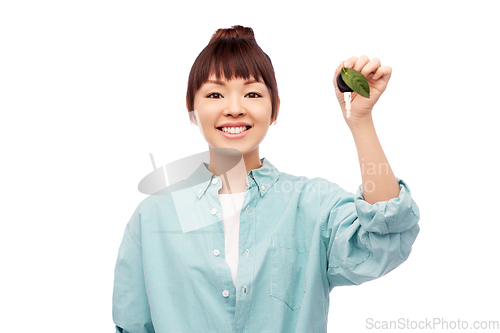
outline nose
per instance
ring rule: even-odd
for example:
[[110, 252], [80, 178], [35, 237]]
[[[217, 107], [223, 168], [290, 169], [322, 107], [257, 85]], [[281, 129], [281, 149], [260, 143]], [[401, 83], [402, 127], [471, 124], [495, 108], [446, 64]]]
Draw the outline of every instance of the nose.
[[226, 116], [230, 115], [234, 117], [238, 117], [240, 115], [245, 115], [246, 113], [245, 109], [242, 106], [240, 101], [236, 98], [232, 98], [227, 102], [229, 102], [227, 108], [224, 113]]

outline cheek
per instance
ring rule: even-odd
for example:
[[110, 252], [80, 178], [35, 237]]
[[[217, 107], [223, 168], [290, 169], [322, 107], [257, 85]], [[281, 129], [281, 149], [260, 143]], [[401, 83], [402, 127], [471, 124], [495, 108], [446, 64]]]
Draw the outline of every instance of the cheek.
[[258, 110], [255, 110], [256, 119], [261, 125], [265, 124], [269, 124], [272, 114], [272, 106], [270, 102], [268, 106], [266, 102], [266, 105], [262, 105]]
[[267, 116], [271, 117], [272, 111], [272, 103], [270, 99], [271, 98], [268, 98], [263, 105], [262, 110], [266, 115]]
[[214, 102], [213, 100], [202, 99], [196, 100], [195, 98], [194, 109], [198, 111], [199, 114], [210, 115], [208, 114], [213, 114], [219, 112], [220, 112], [221, 107], [221, 103]]
[[207, 118], [205, 114], [199, 114], [200, 121], [203, 129], [205, 132], [215, 127], [211, 120]]
[[201, 109], [199, 108], [203, 108], [202, 105], [198, 99], [195, 99], [193, 105], [193, 110], [197, 110], [198, 111]]
[[193, 106], [194, 110], [202, 110], [206, 108], [207, 102], [203, 95], [202, 94], [198, 92], [194, 97], [193, 102]]

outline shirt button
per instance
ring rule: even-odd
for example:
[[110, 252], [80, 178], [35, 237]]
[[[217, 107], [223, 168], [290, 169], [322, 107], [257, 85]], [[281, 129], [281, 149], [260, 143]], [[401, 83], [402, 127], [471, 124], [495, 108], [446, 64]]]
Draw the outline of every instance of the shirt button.
[[216, 214], [217, 210], [216, 208], [212, 208], [211, 212], [214, 216]]
[[215, 184], [213, 185], [217, 184], [218, 180], [217, 178], [213, 178], [212, 180], [212, 184]]
[[203, 189], [200, 188], [198, 192], [200, 195], [203, 191]]
[[247, 289], [247, 288], [245, 285], [243, 288], [243, 294], [246, 295]]
[[229, 293], [227, 290], [224, 290], [222, 293], [222, 294], [224, 297], [228, 297]]
[[263, 184], [261, 187], [261, 190], [265, 190], [265, 186]]
[[250, 209], [248, 204], [246, 208], [247, 213], [248, 213]]
[[213, 252], [213, 253], [215, 256], [219, 256], [220, 252], [218, 249], [215, 249]]

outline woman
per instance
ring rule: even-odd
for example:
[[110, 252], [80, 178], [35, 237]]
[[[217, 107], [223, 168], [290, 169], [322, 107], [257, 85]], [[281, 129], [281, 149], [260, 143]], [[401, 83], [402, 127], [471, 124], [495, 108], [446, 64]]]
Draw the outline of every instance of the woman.
[[[329, 294], [335, 286], [359, 284], [379, 277], [394, 269], [407, 259], [419, 230], [419, 211], [405, 182], [394, 176], [377, 138], [370, 111], [386, 87], [392, 68], [380, 66], [380, 60], [353, 57], [345, 61], [345, 66], [360, 71], [367, 79], [370, 86], [370, 99], [353, 93], [350, 118], [346, 116], [345, 102], [334, 80], [335, 90], [346, 121], [354, 137], [362, 172], [362, 184], [355, 195], [322, 178], [297, 177], [280, 171], [267, 159], [259, 157], [259, 147], [270, 125], [277, 120], [280, 102], [272, 62], [256, 43], [252, 29], [234, 26], [230, 29], [219, 29], [194, 63], [189, 78], [187, 96], [187, 107], [191, 121], [199, 127], [209, 146], [211, 163], [203, 162], [187, 179], [143, 200], [138, 206], [127, 225], [116, 263], [113, 302], [113, 318], [118, 332], [327, 332]], [[335, 73], [335, 78], [343, 66], [342, 61]]]

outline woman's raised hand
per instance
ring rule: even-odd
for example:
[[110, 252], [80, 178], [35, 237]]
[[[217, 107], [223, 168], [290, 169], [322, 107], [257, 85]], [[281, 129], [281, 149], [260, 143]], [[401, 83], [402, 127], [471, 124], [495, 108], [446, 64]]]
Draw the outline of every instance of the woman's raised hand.
[[[333, 81], [337, 98], [340, 104], [346, 122], [353, 122], [367, 118], [371, 118], [371, 114], [373, 107], [380, 97], [386, 88], [392, 72], [392, 68], [389, 66], [381, 66], [381, 61], [377, 58], [369, 59], [365, 54], [360, 57], [352, 57], [340, 63], [335, 72], [335, 75]], [[370, 94], [370, 98], [366, 98], [354, 92], [351, 93], [351, 117], [347, 118], [344, 98], [344, 94], [338, 88], [336, 81], [337, 76], [343, 67], [347, 68], [351, 68], [363, 74], [368, 81]]]

